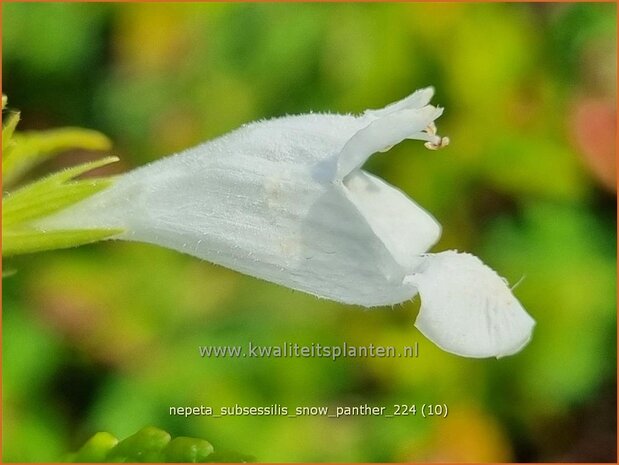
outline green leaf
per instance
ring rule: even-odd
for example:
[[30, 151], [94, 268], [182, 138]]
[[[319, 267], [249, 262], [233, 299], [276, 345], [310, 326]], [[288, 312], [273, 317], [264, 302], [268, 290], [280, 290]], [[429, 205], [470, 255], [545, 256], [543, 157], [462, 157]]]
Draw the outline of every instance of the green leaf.
[[[97, 131], [72, 127], [42, 131], [22, 132], [14, 133], [11, 141], [14, 145], [9, 153], [4, 154], [2, 163], [3, 181], [5, 185], [15, 182], [22, 174], [35, 165], [61, 152], [71, 149], [100, 150], [110, 150], [112, 143], [106, 136]], [[12, 134], [17, 121], [10, 120], [5, 127], [8, 128], [9, 123], [13, 123]], [[3, 130], [3, 141], [5, 135]]]
[[[76, 246], [105, 239], [120, 233], [121, 229], [111, 228], [44, 231], [28, 225], [30, 221], [56, 212], [76, 203], [110, 186], [113, 181], [111, 177], [94, 179], [72, 180], [90, 170], [118, 161], [118, 157], [107, 157], [100, 160], [82, 164], [51, 175], [2, 196], [2, 232], [3, 236], [2, 253], [4, 257], [8, 256]], [[3, 121], [2, 136], [3, 159], [2, 163], [4, 188], [35, 164], [61, 151], [71, 148], [82, 148], [92, 150], [105, 150], [110, 148], [111, 144], [110, 140], [99, 132], [77, 128], [66, 128], [35, 132], [17, 133], [15, 129], [19, 121], [19, 113], [13, 112]], [[4, 110], [8, 99], [3, 94], [2, 105]]]
[[7, 195], [3, 199], [3, 226], [8, 227], [53, 213], [92, 195], [97, 192], [110, 186], [113, 181], [109, 178], [80, 180], [71, 182], [66, 182], [73, 178], [93, 169], [118, 161], [118, 157], [107, 157], [99, 160], [82, 164], [48, 176]]
[[3, 231], [2, 244], [2, 256], [5, 257], [22, 254], [38, 252], [57, 249], [67, 248], [99, 241], [122, 233], [123, 229], [100, 229], [62, 230], [49, 231], [31, 230], [13, 230]]
[[4, 151], [14, 134], [15, 129], [20, 119], [20, 112], [12, 112], [7, 115], [6, 121], [3, 125], [2, 132], [2, 138], [3, 158], [4, 156]]
[[110, 452], [107, 457], [108, 461], [117, 462], [159, 462], [163, 457], [163, 449], [167, 446], [171, 439], [170, 434], [164, 431], [154, 427], [146, 427], [135, 434], [123, 440], [115, 447]]
[[99, 432], [93, 436], [84, 444], [80, 450], [71, 457], [71, 461], [80, 463], [81, 462], [104, 462], [108, 453], [119, 443], [118, 439], [109, 433], [105, 432]]
[[164, 452], [164, 458], [166, 462], [177, 463], [200, 463], [205, 461], [214, 451], [213, 447], [207, 440], [184, 437], [177, 437], [169, 443]]
[[10, 159], [15, 148], [15, 142], [13, 139], [14, 132], [17, 125], [20, 119], [20, 112], [12, 112], [7, 116], [5, 125], [3, 123], [2, 134], [2, 146], [3, 168], [4, 171], [4, 160]]
[[51, 189], [41, 194], [38, 199], [28, 196], [18, 197], [14, 199], [10, 196], [7, 199], [6, 205], [3, 210], [3, 221], [6, 226], [10, 226], [47, 215], [79, 201], [111, 185], [112, 181], [107, 179], [102, 180], [82, 181], [59, 186], [55, 189]]
[[256, 461], [255, 457], [249, 455], [227, 450], [223, 451], [218, 451], [209, 456], [206, 462], [217, 463], [248, 463]]
[[175, 463], [249, 462], [254, 461], [253, 457], [232, 452], [215, 452], [212, 444], [203, 439], [184, 437], [171, 438], [170, 434], [163, 430], [150, 426], [142, 429], [135, 434], [119, 442], [115, 437], [108, 433], [98, 433], [88, 440], [80, 450], [65, 457], [65, 461], [88, 463], [96, 462], [101, 463], [131, 462], [140, 463], [156, 462]]

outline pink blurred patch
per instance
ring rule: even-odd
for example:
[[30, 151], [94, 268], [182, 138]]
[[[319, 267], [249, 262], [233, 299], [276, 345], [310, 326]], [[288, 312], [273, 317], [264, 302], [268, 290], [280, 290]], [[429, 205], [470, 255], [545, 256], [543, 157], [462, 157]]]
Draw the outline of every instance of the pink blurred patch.
[[606, 188], [614, 192], [617, 190], [616, 161], [616, 108], [612, 101], [605, 99], [586, 97], [577, 101], [570, 116], [570, 127], [575, 137], [575, 142], [584, 161], [599, 182]]

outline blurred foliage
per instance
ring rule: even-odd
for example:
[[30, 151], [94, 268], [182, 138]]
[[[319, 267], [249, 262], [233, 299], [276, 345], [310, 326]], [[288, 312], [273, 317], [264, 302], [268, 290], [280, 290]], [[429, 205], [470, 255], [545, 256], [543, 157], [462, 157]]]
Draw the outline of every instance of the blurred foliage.
[[225, 462], [246, 463], [252, 459], [239, 453], [215, 452], [213, 446], [207, 440], [185, 437], [177, 437], [173, 439], [169, 433], [154, 427], [145, 427], [133, 435], [119, 442], [113, 435], [105, 432], [100, 432], [91, 437], [78, 451], [68, 456], [66, 461], [77, 463], [117, 463], [121, 462], [146, 463], [192, 463]]
[[[452, 145], [439, 153], [428, 152], [419, 144], [405, 143], [372, 158], [366, 167], [409, 194], [442, 222], [444, 234], [436, 249], [456, 248], [477, 254], [517, 286], [515, 293], [538, 322], [532, 342], [519, 355], [499, 360], [470, 360], [446, 354], [419, 335], [412, 325], [419, 304], [415, 301], [395, 308], [365, 311], [320, 300], [149, 245], [104, 243], [77, 249], [15, 258], [19, 273], [3, 281], [3, 460], [8, 461], [54, 460], [67, 450], [74, 450], [96, 431], [107, 431], [124, 438], [148, 424], [157, 424], [176, 435], [205, 437], [222, 446], [247, 452], [265, 461], [616, 461], [616, 151], [616, 5], [611, 3], [543, 4], [310, 4], [46, 4], [12, 3], [3, 5], [3, 89], [22, 110], [27, 130], [76, 125], [98, 128], [117, 142], [118, 172], [202, 142], [252, 120], [307, 111], [356, 112], [385, 105], [431, 83], [438, 91], [434, 101], [447, 109], [437, 125]], [[169, 406], [206, 405], [381, 405], [442, 402], [451, 408], [447, 419], [363, 417], [170, 417]], [[300, 343], [409, 345], [419, 340], [418, 359], [201, 359], [197, 345], [224, 345]], [[42, 171], [85, 160], [80, 151], [43, 162]]]
[[[2, 182], [3, 186], [2, 209], [2, 254], [3, 258], [20, 254], [44, 251], [81, 245], [101, 240], [122, 232], [122, 230], [106, 229], [85, 229], [46, 231], [36, 226], [35, 221], [76, 203], [109, 186], [112, 182], [110, 178], [79, 180], [72, 179], [92, 170], [119, 160], [113, 156], [72, 167], [27, 184], [13, 191], [7, 192], [7, 188], [17, 181], [30, 168], [45, 159], [70, 148], [81, 148], [93, 150], [109, 149], [110, 141], [98, 132], [75, 128], [71, 128], [23, 133], [15, 132], [20, 115], [16, 112], [10, 112], [7, 116], [2, 132]], [[2, 110], [6, 108], [7, 98], [3, 95]]]

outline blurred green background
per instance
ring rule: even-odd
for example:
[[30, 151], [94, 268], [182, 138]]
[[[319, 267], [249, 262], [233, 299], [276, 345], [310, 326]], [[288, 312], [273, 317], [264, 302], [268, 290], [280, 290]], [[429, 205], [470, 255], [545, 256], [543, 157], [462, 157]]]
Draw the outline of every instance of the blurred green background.
[[[263, 461], [616, 461], [616, 194], [615, 190], [616, 4], [2, 4], [3, 88], [11, 107], [22, 110], [21, 130], [74, 125], [95, 128], [110, 136], [122, 161], [103, 173], [119, 173], [216, 136], [254, 119], [312, 111], [354, 112], [381, 107], [427, 84], [436, 86], [435, 103], [447, 108], [438, 124], [440, 134], [452, 138], [449, 148], [433, 153], [410, 141], [371, 159], [366, 168], [407, 192], [441, 221], [445, 232], [436, 250], [455, 248], [475, 253], [512, 283], [524, 278], [515, 293], [538, 322], [532, 342], [518, 355], [499, 360], [472, 360], [450, 355], [428, 342], [413, 326], [419, 302], [368, 311], [320, 300], [155, 246], [113, 242], [24, 257], [5, 263], [19, 272], [3, 281], [3, 461], [53, 461], [100, 429], [124, 437], [150, 424], [180, 435], [203, 437], [219, 447], [250, 454]], [[169, 406], [204, 405], [386, 405], [429, 402], [449, 405], [448, 419], [359, 417], [338, 419], [269, 417], [183, 418], [168, 416]], [[298, 343], [420, 345], [419, 359], [200, 359], [197, 345], [244, 344], [249, 341], [259, 344]], [[73, 151], [43, 165], [41, 173], [102, 154]]]

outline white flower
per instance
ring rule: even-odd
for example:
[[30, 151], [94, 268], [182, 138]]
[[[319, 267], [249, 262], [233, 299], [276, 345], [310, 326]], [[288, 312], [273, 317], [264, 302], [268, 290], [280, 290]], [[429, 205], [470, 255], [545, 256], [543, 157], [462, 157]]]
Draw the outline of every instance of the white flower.
[[416, 325], [426, 336], [447, 351], [471, 357], [503, 356], [519, 351], [529, 340], [534, 323], [512, 294], [504, 281], [477, 259], [469, 255], [452, 252], [425, 254], [440, 237], [440, 226], [434, 218], [402, 192], [360, 168], [369, 157], [407, 139], [423, 140], [431, 150], [448, 144], [448, 139], [437, 136], [434, 122], [443, 110], [428, 104], [434, 90], [428, 87], [380, 110], [369, 110], [359, 116], [324, 114], [292, 116], [248, 124], [217, 139], [124, 174], [110, 188], [40, 223], [45, 228], [121, 227], [127, 231], [116, 238], [144, 242], [171, 248], [269, 281], [335, 301], [366, 306], [393, 305], [410, 299], [420, 291], [422, 306]]

